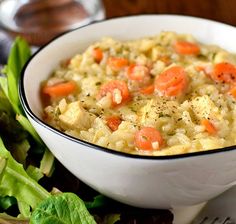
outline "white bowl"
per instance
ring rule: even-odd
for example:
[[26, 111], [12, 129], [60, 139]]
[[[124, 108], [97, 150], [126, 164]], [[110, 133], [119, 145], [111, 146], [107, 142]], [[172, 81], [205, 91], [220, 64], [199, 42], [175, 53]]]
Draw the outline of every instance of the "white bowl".
[[48, 77], [61, 60], [68, 58], [84, 50], [92, 43], [105, 36], [110, 36], [122, 40], [132, 39], [157, 34], [162, 31], [173, 31], [193, 34], [199, 41], [210, 44], [216, 44], [232, 52], [236, 52], [236, 29], [231, 26], [203, 19], [183, 16], [169, 15], [141, 15], [107, 20], [83, 27], [60, 36], [41, 49], [33, 56], [24, 69], [20, 85], [21, 101], [28, 118], [50, 150], [63, 165], [77, 177], [90, 186], [105, 195], [121, 202], [140, 207], [151, 208], [169, 208], [179, 206], [187, 206], [197, 204], [210, 199], [223, 192], [235, 184], [236, 176], [236, 146], [204, 152], [172, 156], [157, 157], [149, 157], [125, 154], [106, 149], [74, 138], [62, 133], [47, 125], [41, 118], [42, 110], [39, 91], [40, 83]]

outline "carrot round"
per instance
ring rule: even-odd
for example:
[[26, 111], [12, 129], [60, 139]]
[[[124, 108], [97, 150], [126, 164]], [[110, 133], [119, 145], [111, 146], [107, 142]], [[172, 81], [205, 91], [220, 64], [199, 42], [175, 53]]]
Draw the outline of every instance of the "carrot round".
[[201, 122], [201, 125], [205, 127], [205, 129], [209, 134], [213, 135], [217, 133], [217, 129], [216, 128], [213, 124], [212, 122], [207, 119], [203, 119]]
[[199, 54], [200, 50], [199, 46], [198, 45], [198, 44], [186, 41], [176, 41], [173, 46], [176, 53], [184, 55], [195, 55]]
[[128, 68], [127, 71], [127, 75], [129, 79], [137, 81], [141, 81], [145, 79], [145, 77], [148, 77], [149, 75], [149, 70], [146, 66], [142, 65], [131, 64]]
[[43, 87], [42, 92], [42, 93], [50, 96], [51, 97], [61, 97], [66, 96], [72, 93], [76, 90], [76, 83], [73, 81], [69, 81], [67, 82], [59, 83], [51, 86], [47, 86], [47, 85]]
[[119, 71], [121, 69], [127, 66], [128, 64], [128, 60], [124, 58], [120, 57], [112, 57], [108, 58], [108, 59], [107, 63], [110, 68], [115, 71]]
[[220, 62], [222, 63], [215, 64], [213, 71], [211, 74], [211, 78], [217, 82], [228, 83], [232, 83], [236, 81], [236, 68], [233, 64], [226, 62]]
[[127, 83], [121, 80], [112, 80], [102, 85], [99, 91], [98, 95], [98, 99], [100, 99], [110, 93], [112, 97], [112, 106], [116, 106], [128, 100], [130, 97], [129, 89], [128, 88]]
[[92, 55], [94, 59], [97, 63], [100, 63], [103, 58], [103, 50], [102, 52], [101, 48], [97, 48], [99, 47], [95, 48], [92, 50]]
[[138, 149], [145, 150], [159, 150], [163, 143], [163, 139], [160, 133], [157, 129], [150, 127], [145, 127], [135, 133], [134, 144]]
[[183, 68], [179, 66], [173, 66], [166, 70], [158, 76], [156, 77], [155, 82], [155, 89], [156, 89], [161, 92], [161, 94], [165, 95], [166, 96], [177, 96], [184, 92], [187, 86], [187, 77], [185, 72]]
[[229, 89], [229, 94], [233, 96], [235, 99], [236, 97], [236, 85], [232, 86], [234, 87], [231, 87], [230, 91]]
[[139, 92], [145, 95], [149, 95], [153, 93], [155, 88], [153, 84], [148, 86], [147, 86], [139, 90]]
[[122, 122], [120, 118], [121, 117], [116, 116], [113, 116], [106, 118], [107, 125], [112, 131], [116, 131], [121, 123]]

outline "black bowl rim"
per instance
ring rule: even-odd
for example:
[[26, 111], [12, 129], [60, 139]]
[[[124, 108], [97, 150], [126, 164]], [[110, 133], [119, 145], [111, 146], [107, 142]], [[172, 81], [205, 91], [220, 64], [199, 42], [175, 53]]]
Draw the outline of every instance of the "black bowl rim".
[[205, 151], [186, 153], [182, 154], [157, 156], [153, 155], [147, 155], [131, 154], [123, 152], [110, 149], [91, 143], [85, 141], [71, 136], [60, 131], [50, 126], [34, 114], [29, 105], [25, 94], [24, 87], [24, 82], [25, 72], [29, 64], [37, 55], [40, 52], [49, 45], [65, 34], [75, 31], [94, 24], [107, 22], [108, 21], [134, 17], [142, 17], [163, 16], [184, 18], [189, 18], [194, 19], [201, 20], [213, 23], [230, 27], [235, 29], [235, 27], [224, 23], [198, 17], [182, 15], [178, 14], [141, 14], [139, 15], [124, 16], [95, 21], [91, 23], [69, 31], [63, 33], [57, 36], [50, 41], [46, 44], [38, 49], [30, 58], [22, 69], [20, 78], [18, 92], [19, 90], [20, 100], [22, 105], [27, 115], [37, 123], [50, 131], [67, 139], [82, 145], [110, 154], [114, 155], [128, 158], [132, 159], [149, 160], [169, 160], [189, 158], [202, 156], [222, 153], [231, 151], [236, 149], [236, 145], [215, 149]]

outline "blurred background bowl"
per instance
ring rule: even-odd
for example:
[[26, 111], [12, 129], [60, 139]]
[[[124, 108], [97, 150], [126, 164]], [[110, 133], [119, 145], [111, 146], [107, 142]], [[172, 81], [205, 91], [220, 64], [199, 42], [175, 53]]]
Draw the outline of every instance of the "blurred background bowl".
[[10, 35], [11, 37], [22, 36], [32, 45], [37, 46], [42, 46], [56, 36], [66, 31], [71, 30], [95, 21], [101, 20], [105, 18], [105, 14], [102, 2], [99, 0], [56, 0], [0, 0], [0, 28]]

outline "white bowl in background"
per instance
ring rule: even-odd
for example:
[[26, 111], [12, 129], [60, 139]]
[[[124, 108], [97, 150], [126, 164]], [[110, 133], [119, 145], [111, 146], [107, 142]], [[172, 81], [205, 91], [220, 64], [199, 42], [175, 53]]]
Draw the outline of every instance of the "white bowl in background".
[[236, 146], [216, 150], [179, 155], [147, 157], [127, 154], [110, 150], [76, 139], [48, 126], [42, 119], [42, 107], [40, 99], [40, 83], [48, 78], [51, 73], [61, 61], [83, 51], [92, 43], [105, 36], [109, 36], [121, 40], [134, 39], [146, 36], [155, 35], [162, 31], [175, 31], [179, 33], [188, 33], [194, 35], [200, 42], [218, 45], [232, 52], [236, 52], [236, 28], [221, 23], [193, 17], [170, 15], [140, 15], [113, 19], [92, 24], [67, 33], [55, 39], [37, 52], [30, 60], [23, 71], [20, 86], [21, 101], [28, 118], [50, 150], [63, 165], [76, 176], [84, 182], [101, 193], [116, 200], [132, 205], [145, 208], [170, 208], [178, 206], [187, 206], [197, 204], [215, 197], [235, 184], [236, 178]]

